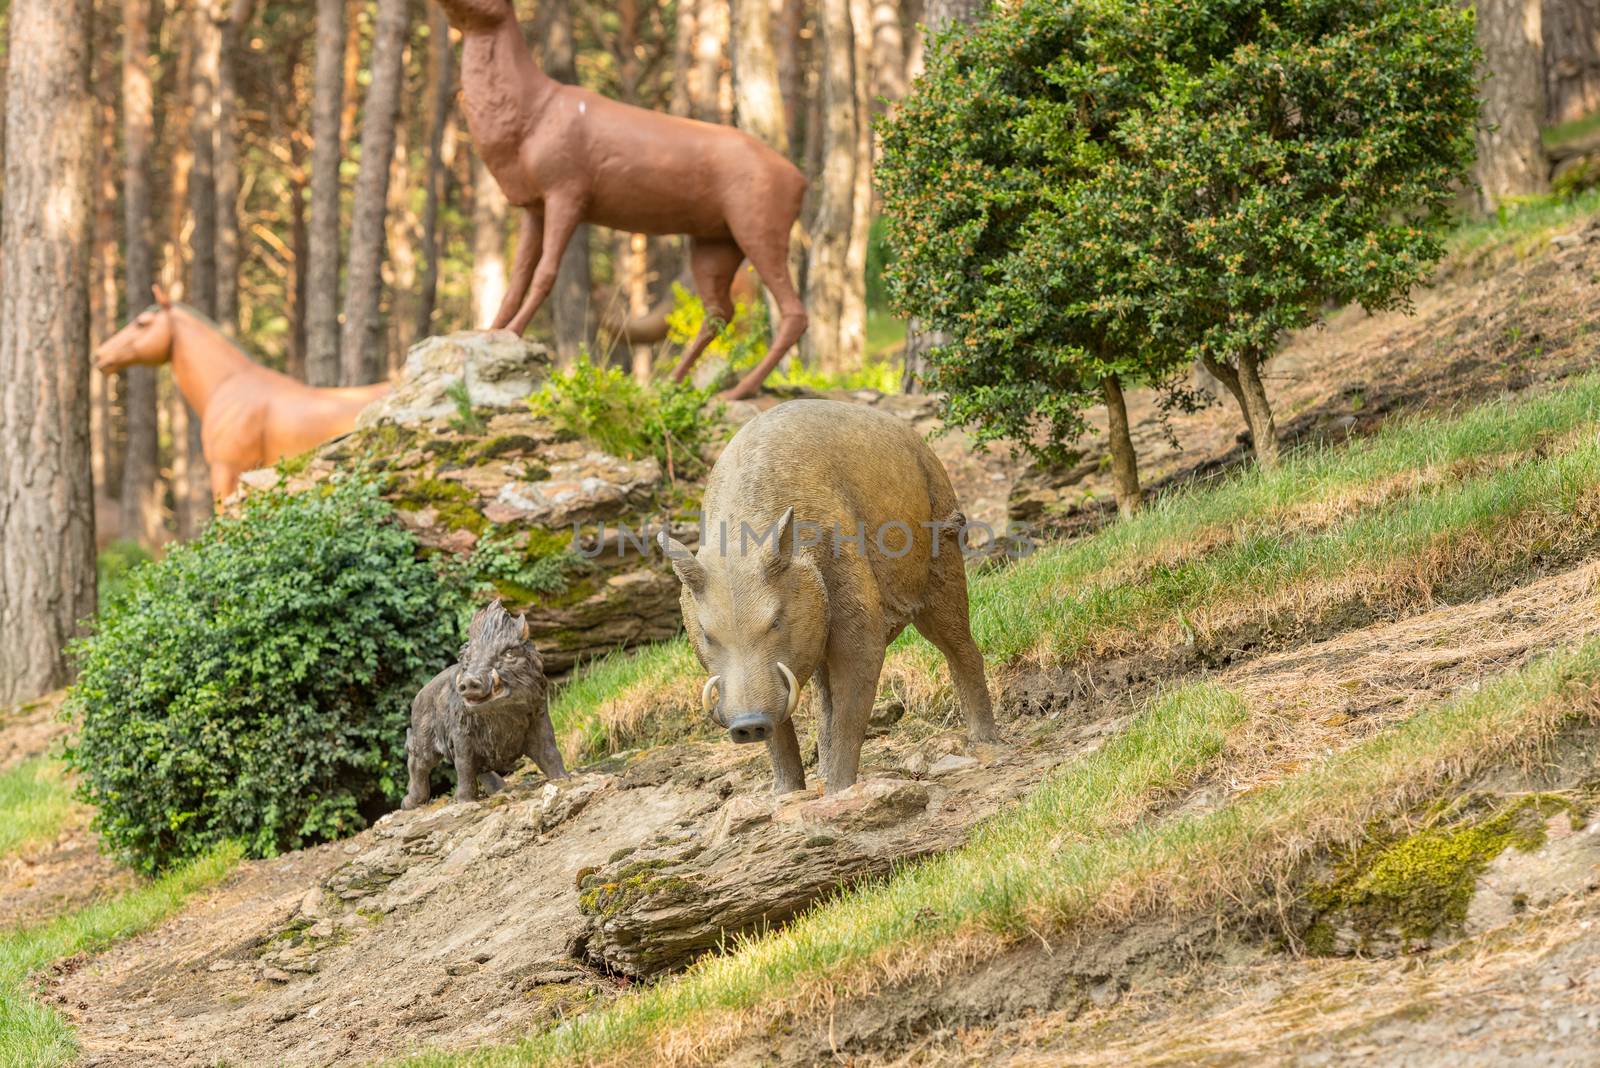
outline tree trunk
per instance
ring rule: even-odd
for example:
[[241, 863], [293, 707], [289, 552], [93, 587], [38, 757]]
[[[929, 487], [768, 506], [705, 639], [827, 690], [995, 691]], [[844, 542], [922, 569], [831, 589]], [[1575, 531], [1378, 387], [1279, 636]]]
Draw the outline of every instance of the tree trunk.
[[0, 707], [36, 697], [70, 680], [70, 664], [63, 647], [95, 607], [95, 532], [89, 432], [88, 337], [91, 217], [90, 200], [94, 157], [92, 96], [90, 92], [91, 8], [88, 0], [11, 0], [9, 18], [4, 196], [0, 216], [0, 568]]
[[881, 114], [888, 103], [896, 102], [904, 95], [907, 83], [906, 54], [902, 29], [900, 6], [895, 0], [871, 0], [872, 108], [874, 115]]
[[784, 155], [788, 154], [787, 122], [778, 77], [776, 56], [774, 52], [770, 0], [731, 0], [733, 49], [733, 65], [739, 127]]
[[[118, 221], [118, 104], [121, 94], [116, 18], [110, 4], [99, 0], [95, 14], [94, 97], [96, 121], [96, 142], [93, 251], [91, 261], [94, 271], [91, 301], [91, 339], [96, 343], [110, 336], [118, 327], [120, 296]], [[120, 496], [123, 434], [119, 412], [120, 377], [90, 374], [94, 405], [92, 424], [95, 497], [114, 499]], [[101, 537], [118, 535], [116, 529], [100, 532]]]
[[[902, 384], [906, 393], [920, 392], [928, 354], [931, 350], [947, 343], [947, 339], [941, 332], [925, 328], [915, 317], [907, 323]], [[988, 11], [989, 0], [928, 0], [922, 21], [927, 36], [935, 36], [957, 24], [972, 25], [982, 19]], [[926, 42], [920, 33], [909, 51], [906, 65], [908, 81], [920, 75], [926, 52]]]
[[1478, 156], [1474, 169], [1481, 209], [1494, 212], [1506, 199], [1548, 192], [1550, 169], [1539, 132], [1545, 114], [1541, 19], [1541, 0], [1479, 0], [1477, 7], [1477, 35], [1486, 76], [1481, 89], [1481, 107], [1477, 135]]
[[861, 367], [865, 354], [867, 306], [866, 297], [866, 272], [872, 213], [873, 190], [872, 184], [873, 138], [871, 118], [872, 52], [871, 0], [849, 0], [855, 55], [855, 119], [856, 133], [853, 193], [839, 334], [839, 370], [848, 370]]
[[216, 108], [220, 75], [222, 0], [195, 0], [191, 23], [194, 58], [190, 76], [190, 125], [192, 160], [189, 178], [189, 209], [193, 219], [190, 267], [185, 299], [209, 317], [217, 318], [218, 267], [217, 254], [217, 188], [215, 182]]
[[[122, 73], [123, 95], [123, 169], [122, 188], [125, 252], [124, 279], [127, 309], [131, 313], [149, 306], [155, 274], [152, 242], [150, 160], [154, 118], [151, 70], [150, 0], [123, 0], [124, 53]], [[127, 426], [121, 498], [121, 536], [150, 547], [158, 542], [162, 532], [156, 370], [150, 367], [131, 367], [123, 375], [123, 404]]]
[[376, 26], [370, 64], [372, 77], [365, 101], [361, 149], [361, 168], [357, 179], [352, 222], [345, 315], [341, 340], [342, 382], [349, 387], [375, 381], [383, 364], [381, 354], [383, 333], [381, 313], [388, 191], [403, 87], [404, 57], [408, 33], [408, 0], [378, 0]]
[[806, 5], [803, 0], [779, 0], [780, 4], [776, 28], [774, 49], [779, 87], [786, 119], [786, 136], [792, 158], [803, 158], [804, 118], [807, 109], [805, 60], [803, 56], [806, 24]]
[[[627, 253], [626, 260], [626, 287], [628, 298], [630, 319], [638, 319], [648, 314], [650, 307], [650, 282], [649, 241], [646, 235], [637, 233], [625, 235]], [[651, 383], [653, 368], [653, 352], [651, 344], [634, 344], [631, 349], [631, 372], [635, 381], [643, 387]]]
[[377, 378], [390, 379], [398, 372], [414, 340], [412, 332], [416, 316], [415, 303], [417, 280], [417, 243], [420, 236], [420, 220], [410, 206], [411, 158], [409, 145], [410, 123], [400, 120], [396, 125], [386, 217], [386, 260], [389, 270], [389, 313], [379, 318], [383, 328], [378, 354]]
[[1139, 478], [1136, 453], [1131, 440], [1129, 421], [1121, 383], [1118, 377], [1110, 376], [1102, 381], [1103, 392], [1108, 414], [1108, 438], [1118, 511], [1123, 516], [1131, 515], [1142, 506], [1143, 498]]
[[247, 49], [245, 35], [255, 10], [255, 0], [230, 0], [218, 13], [222, 16], [216, 104], [214, 177], [216, 204], [216, 318], [226, 332], [237, 335], [240, 324], [239, 286], [240, 282], [240, 228], [239, 223], [241, 176], [236, 125], [239, 69]]
[[317, 0], [315, 59], [313, 79], [311, 213], [308, 249], [306, 324], [306, 373], [309, 384], [328, 387], [338, 383], [340, 334], [339, 313], [341, 238], [342, 233], [340, 169], [343, 157], [342, 122], [345, 38], [345, 0]]
[[504, 194], [478, 154], [474, 151], [472, 160], [473, 174], [473, 264], [471, 293], [474, 312], [474, 328], [487, 329], [493, 321], [505, 297], [508, 286], [506, 259], [506, 223], [508, 207]]
[[840, 327], [845, 311], [851, 223], [855, 196], [857, 140], [855, 73], [856, 61], [849, 0], [821, 0], [820, 13], [822, 40], [821, 88], [822, 160], [806, 285], [806, 303], [812, 323], [804, 338], [809, 359], [823, 371], [836, 371], [844, 365]]
[[1252, 439], [1252, 446], [1259, 465], [1267, 470], [1277, 466], [1281, 450], [1274, 416], [1260, 376], [1260, 357], [1252, 353], [1241, 355], [1237, 368], [1220, 363], [1209, 355], [1202, 356], [1202, 365], [1215, 378], [1223, 384], [1239, 405]]
[[445, 133], [450, 120], [455, 92], [454, 51], [451, 44], [448, 22], [441, 7], [433, 3], [429, 7], [430, 61], [429, 76], [431, 113], [429, 122], [428, 159], [425, 177], [425, 201], [421, 229], [422, 278], [419, 287], [414, 334], [419, 338], [430, 336], [437, 302], [440, 252], [439, 213], [446, 173], [443, 160]]
[[[565, 251], [550, 300], [555, 345], [558, 362], [562, 367], [571, 367], [585, 348], [593, 348], [589, 314], [592, 276], [588, 226], [584, 223], [576, 229]], [[541, 6], [544, 66], [548, 75], [564, 84], [578, 84], [571, 0], [547, 0]]]
[[697, 87], [693, 95], [697, 109], [704, 108], [695, 117], [708, 121], [726, 124], [733, 121], [733, 102], [732, 79], [727, 59], [731, 46], [731, 28], [729, 4], [723, 0], [696, 0], [698, 8], [696, 25], [695, 66]]
[[1542, 21], [1544, 52], [1544, 69], [1547, 104], [1547, 122], [1553, 125], [1582, 118], [1600, 110], [1600, 5], [1593, 0], [1543, 0]]

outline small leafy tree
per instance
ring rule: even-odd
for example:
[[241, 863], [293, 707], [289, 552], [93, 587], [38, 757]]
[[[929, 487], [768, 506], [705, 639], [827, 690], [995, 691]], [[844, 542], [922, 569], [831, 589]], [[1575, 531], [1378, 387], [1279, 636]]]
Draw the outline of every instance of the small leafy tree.
[[1314, 324], [1328, 302], [1357, 302], [1374, 309], [1399, 305], [1442, 253], [1438, 231], [1471, 156], [1476, 103], [1471, 15], [1448, 0], [1081, 0], [1027, 0], [968, 34], [935, 41], [927, 74], [885, 127], [880, 179], [896, 255], [889, 276], [896, 306], [945, 332], [951, 341], [930, 356], [930, 385], [945, 392], [950, 416], [987, 439], [1010, 438], [1051, 461], [1083, 432], [1082, 410], [1099, 399], [1107, 403], [1124, 507], [1137, 500], [1137, 487], [1120, 395], [1123, 382], [1173, 383], [1189, 362], [1200, 361], [1230, 389], [1244, 412], [1261, 463], [1275, 463], [1279, 443], [1259, 373], [1285, 331]]
[[372, 486], [352, 479], [320, 492], [253, 494], [239, 516], [217, 518], [200, 538], [132, 571], [74, 650], [81, 672], [70, 698], [84, 725], [69, 755], [104, 842], [147, 872], [196, 855], [225, 839], [238, 839], [256, 857], [352, 833], [398, 801], [405, 787], [404, 741], [411, 698], [428, 679], [454, 659], [466, 597], [465, 575], [438, 573]]

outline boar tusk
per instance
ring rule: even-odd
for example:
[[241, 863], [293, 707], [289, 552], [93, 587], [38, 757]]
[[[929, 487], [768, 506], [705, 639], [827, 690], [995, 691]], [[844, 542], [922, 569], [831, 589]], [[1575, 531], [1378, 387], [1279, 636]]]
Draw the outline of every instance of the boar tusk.
[[713, 690], [721, 685], [721, 675], [713, 675], [705, 683], [702, 692], [702, 708], [707, 716], [720, 725], [724, 725], [715, 713], [715, 701], [713, 697]]
[[800, 688], [791, 670], [783, 662], [777, 662], [776, 666], [784, 677], [789, 691], [786, 710], [786, 718], [792, 718], [798, 704]]

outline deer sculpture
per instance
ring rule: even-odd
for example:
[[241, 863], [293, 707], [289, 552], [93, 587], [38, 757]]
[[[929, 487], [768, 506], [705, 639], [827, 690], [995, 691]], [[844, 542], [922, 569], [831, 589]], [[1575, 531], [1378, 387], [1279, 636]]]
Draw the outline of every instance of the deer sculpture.
[[213, 495], [220, 501], [236, 491], [241, 473], [293, 456], [353, 429], [359, 411], [391, 390], [388, 383], [349, 388], [315, 388], [255, 363], [202, 314], [174, 301], [158, 286], [154, 288], [156, 304], [140, 314], [96, 350], [94, 363], [100, 372], [113, 375], [133, 365], [156, 365], [171, 361], [176, 385], [200, 420], [203, 452], [210, 470]]
[[523, 38], [512, 0], [439, 0], [452, 26], [463, 35], [462, 102], [469, 129], [483, 161], [511, 203], [522, 209], [519, 240], [507, 294], [492, 326], [522, 334], [555, 285], [560, 261], [577, 226], [586, 222], [624, 231], [688, 237], [690, 270], [707, 316], [672, 373], [680, 382], [735, 310], [728, 290], [747, 257], [776, 301], [781, 316], [767, 356], [726, 395], [728, 399], [749, 398], [805, 331], [808, 317], [787, 269], [790, 235], [808, 184], [799, 170], [780, 154], [738, 129], [647, 111], [553, 80], [538, 67]]

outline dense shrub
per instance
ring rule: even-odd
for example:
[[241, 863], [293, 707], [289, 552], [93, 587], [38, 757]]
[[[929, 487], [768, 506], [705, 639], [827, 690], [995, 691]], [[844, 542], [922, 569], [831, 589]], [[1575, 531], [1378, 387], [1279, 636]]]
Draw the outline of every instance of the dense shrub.
[[405, 781], [403, 745], [410, 699], [422, 684], [451, 660], [460, 639], [464, 586], [417, 557], [417, 545], [369, 484], [347, 479], [314, 493], [256, 493], [237, 517], [218, 518], [197, 541], [174, 547], [162, 560], [135, 569], [74, 651], [82, 669], [71, 699], [84, 725], [68, 757], [81, 777], [81, 796], [97, 807], [96, 825], [107, 845], [147, 872], [202, 853], [221, 840], [238, 839], [257, 857], [352, 833], [402, 797]]
[[1372, 309], [1399, 304], [1442, 253], [1439, 232], [1471, 156], [1476, 100], [1472, 15], [1453, 0], [1080, 0], [1024, 0], [966, 34], [946, 34], [932, 46], [928, 71], [885, 126], [879, 177], [895, 255], [887, 271], [893, 302], [949, 339], [931, 355], [930, 385], [949, 394], [949, 415], [987, 438], [1010, 438], [1056, 460], [1082, 431], [1081, 411], [1124, 380], [1160, 381], [1180, 374], [1192, 359], [1206, 363], [1242, 404], [1262, 461], [1275, 459], [1276, 440], [1259, 373], [1284, 331], [1316, 323], [1327, 302], [1358, 302]]

